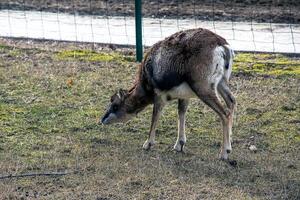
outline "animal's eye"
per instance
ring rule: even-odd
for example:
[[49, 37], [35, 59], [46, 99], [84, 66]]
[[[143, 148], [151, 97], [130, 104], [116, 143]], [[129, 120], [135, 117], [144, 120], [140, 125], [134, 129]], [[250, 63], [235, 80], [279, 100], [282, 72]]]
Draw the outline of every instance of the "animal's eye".
[[113, 108], [114, 113], [115, 112], [118, 110], [118, 106], [117, 105], [113, 105], [112, 110]]

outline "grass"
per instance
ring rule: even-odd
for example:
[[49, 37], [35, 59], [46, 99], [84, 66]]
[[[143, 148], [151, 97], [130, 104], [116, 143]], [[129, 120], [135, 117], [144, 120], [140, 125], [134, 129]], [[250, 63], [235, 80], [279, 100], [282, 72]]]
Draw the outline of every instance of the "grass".
[[134, 57], [130, 56], [125, 56], [119, 53], [109, 52], [110, 53], [104, 52], [97, 52], [89, 50], [66, 50], [58, 52], [57, 53], [57, 59], [60, 60], [77, 60], [93, 62], [116, 62], [121, 63], [129, 61], [133, 62], [134, 61]]
[[[187, 145], [185, 155], [171, 151], [176, 139], [177, 127], [177, 117], [176, 102], [171, 103], [165, 110], [157, 131], [157, 144], [153, 150], [146, 152], [141, 149], [150, 126], [151, 106], [130, 122], [124, 125], [101, 126], [96, 123], [108, 104], [110, 95], [120, 87], [127, 88], [133, 83], [137, 67], [130, 50], [117, 50], [113, 52], [107, 49], [89, 51], [90, 45], [35, 43], [18, 42], [11, 40], [0, 40], [0, 174], [20, 174], [24, 173], [72, 170], [77, 172], [65, 176], [33, 177], [0, 180], [0, 199], [24, 199], [28, 198], [47, 199], [215, 199], [298, 199], [300, 195], [300, 169], [299, 156], [300, 138], [299, 115], [300, 109], [299, 82], [299, 58], [290, 58], [282, 55], [262, 54], [237, 54], [231, 86], [237, 99], [238, 105], [233, 133], [233, 150], [231, 158], [237, 160], [238, 165], [234, 167], [217, 159], [221, 138], [221, 129], [219, 120], [215, 114], [201, 102], [197, 100], [192, 100], [187, 117]], [[256, 153], [249, 151], [249, 145], [255, 145], [258, 149]]]
[[266, 75], [279, 76], [283, 76], [287, 75], [289, 76], [300, 77], [300, 59], [292, 59], [286, 56], [279, 54], [261, 54], [241, 53], [243, 54], [238, 54], [235, 59], [235, 63], [233, 69], [235, 72], [252, 73]]

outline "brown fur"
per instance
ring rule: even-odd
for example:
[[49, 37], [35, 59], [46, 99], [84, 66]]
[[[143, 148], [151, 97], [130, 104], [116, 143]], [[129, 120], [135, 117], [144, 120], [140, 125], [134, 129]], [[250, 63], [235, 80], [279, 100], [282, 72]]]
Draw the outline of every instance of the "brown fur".
[[[220, 155], [220, 158], [227, 159], [231, 149], [230, 137], [232, 128], [233, 112], [235, 104], [234, 98], [227, 84], [231, 70], [231, 65], [233, 54], [232, 50], [226, 46], [228, 44], [225, 39], [206, 29], [199, 28], [178, 32], [163, 40], [155, 44], [148, 52], [139, 68], [136, 80], [133, 86], [127, 91], [121, 90], [115, 94], [110, 107], [102, 119], [103, 124], [121, 121], [126, 121], [133, 115], [141, 111], [148, 105], [154, 103], [153, 112], [150, 131], [148, 140], [144, 143], [143, 148], [148, 150], [154, 143], [156, 126], [160, 115], [166, 101], [171, 100], [173, 94], [174, 98], [178, 98], [179, 122], [178, 137], [174, 149], [181, 152], [186, 141], [186, 137], [184, 132], [185, 122], [185, 114], [188, 104], [188, 99], [194, 94], [215, 111], [220, 116], [223, 126], [223, 142]], [[223, 106], [218, 97], [218, 92], [226, 102], [227, 107]]]
[[[164, 68], [162, 71], [174, 71], [179, 74], [186, 76], [187, 81], [197, 80], [205, 76], [207, 69], [206, 69], [211, 61], [211, 52], [216, 46], [220, 46], [228, 44], [225, 39], [218, 35], [206, 29], [199, 28], [197, 29], [192, 29], [178, 32], [155, 44], [153, 46], [146, 54], [142, 63], [139, 67], [138, 71], [137, 78], [133, 87], [129, 91], [130, 94], [134, 94], [134, 92], [138, 87], [142, 87], [147, 95], [145, 96], [152, 96], [155, 85], [153, 82], [153, 75], [151, 72], [153, 67], [153, 61], [156, 57], [158, 53], [159, 49], [163, 49], [165, 59], [164, 59], [157, 64]], [[199, 76], [193, 77], [191, 76], [196, 74]], [[150, 103], [152, 101], [149, 99]]]

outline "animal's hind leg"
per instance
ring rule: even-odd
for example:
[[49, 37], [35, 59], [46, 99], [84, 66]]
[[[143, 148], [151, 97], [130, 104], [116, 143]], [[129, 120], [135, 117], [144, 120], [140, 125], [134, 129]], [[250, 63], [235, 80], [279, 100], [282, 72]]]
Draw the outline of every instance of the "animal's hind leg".
[[227, 130], [224, 130], [224, 140], [226, 143], [225, 145], [228, 152], [229, 154], [232, 149], [231, 146], [231, 139], [233, 122], [234, 112], [235, 107], [236, 103], [235, 99], [230, 90], [225, 80], [223, 78], [218, 85], [217, 87], [218, 91], [221, 95], [225, 102], [227, 106], [230, 111], [228, 118], [229, 119], [225, 122], [227, 123], [224, 128]]
[[217, 88], [214, 87], [210, 87], [210, 83], [193, 83], [195, 84], [191, 84], [191, 87], [198, 97], [211, 108], [218, 114], [221, 119], [223, 127], [223, 142], [220, 153], [220, 158], [223, 159], [228, 159], [228, 154], [231, 150], [231, 147], [228, 135], [229, 135], [228, 129], [230, 118], [230, 112], [227, 108], [223, 106], [217, 95]]
[[185, 127], [185, 116], [188, 106], [189, 101], [188, 100], [180, 99], [178, 101], [178, 114], [179, 118], [178, 123], [178, 135], [177, 140], [174, 146], [174, 149], [179, 152], [182, 152], [183, 150], [183, 148], [186, 142]]
[[228, 86], [227, 82], [223, 79], [219, 82], [219, 83], [217, 87], [218, 92], [220, 93], [226, 104], [229, 109], [233, 111], [236, 103], [235, 99], [231, 91]]

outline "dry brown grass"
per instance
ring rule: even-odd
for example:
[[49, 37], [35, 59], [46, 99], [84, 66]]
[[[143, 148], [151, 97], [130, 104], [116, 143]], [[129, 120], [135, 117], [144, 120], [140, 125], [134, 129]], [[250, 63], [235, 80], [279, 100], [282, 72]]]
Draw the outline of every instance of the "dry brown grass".
[[[300, 109], [299, 78], [288, 75], [277, 77], [257, 75], [251, 72], [235, 73], [230, 84], [238, 102], [237, 113], [233, 134], [233, 151], [231, 157], [237, 161], [236, 168], [217, 159], [221, 138], [221, 129], [219, 120], [215, 114], [201, 102], [197, 100], [192, 101], [187, 117], [187, 148], [184, 154], [172, 152], [172, 147], [175, 142], [177, 131], [177, 114], [175, 102], [166, 108], [158, 129], [157, 144], [153, 150], [145, 152], [141, 148], [150, 125], [151, 107], [130, 122], [124, 125], [102, 126], [95, 123], [103, 112], [112, 92], [121, 87], [129, 87], [133, 80], [137, 65], [131, 56], [131, 50], [120, 50], [113, 52], [105, 48], [96, 47], [95, 53], [83, 49], [91, 49], [90, 45], [59, 43], [30, 43], [0, 39], [0, 174], [18, 174], [34, 172], [73, 170], [77, 172], [62, 176], [15, 178], [0, 180], [0, 199], [143, 199], [300, 199], [300, 169], [299, 155], [300, 138], [299, 115]], [[259, 149], [256, 153], [249, 151], [249, 145], [254, 145]], [[70, 56], [70, 49], [75, 50], [74, 56]], [[288, 58], [292, 63], [298, 60]], [[108, 60], [106, 56], [115, 58]]]

